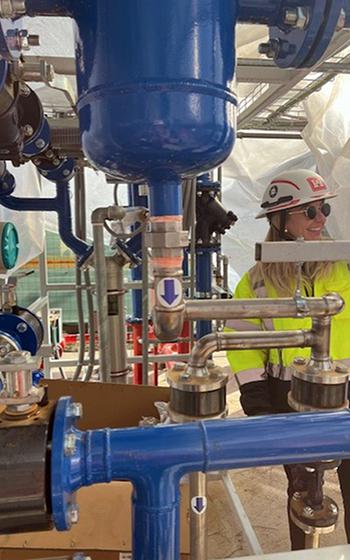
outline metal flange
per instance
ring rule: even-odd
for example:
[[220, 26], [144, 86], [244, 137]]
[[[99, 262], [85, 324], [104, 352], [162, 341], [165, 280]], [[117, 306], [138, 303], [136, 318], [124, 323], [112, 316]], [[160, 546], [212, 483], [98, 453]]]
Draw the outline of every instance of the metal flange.
[[261, 45], [259, 49], [261, 53], [266, 54], [269, 58], [273, 58], [277, 65], [284, 68], [295, 67], [293, 68], [311, 67], [319, 61], [326, 51], [336, 31], [345, 26], [346, 18], [343, 0], [313, 0], [306, 5], [293, 9], [285, 8], [282, 21], [269, 29], [269, 42]]
[[291, 390], [288, 396], [288, 402], [291, 408], [299, 412], [314, 411], [330, 411], [341, 410], [348, 407], [348, 386], [349, 370], [341, 364], [334, 364], [329, 362], [327, 369], [322, 370], [314, 364], [307, 362], [302, 358], [295, 358], [293, 365], [294, 369], [291, 382]]
[[206, 368], [203, 375], [198, 375], [198, 371], [189, 372], [185, 365], [177, 364], [168, 372], [168, 381], [171, 388], [170, 393], [170, 399], [169, 412], [173, 421], [178, 422], [183, 422], [201, 419], [212, 418], [219, 418], [226, 415], [226, 388], [228, 377], [221, 368], [213, 365]]

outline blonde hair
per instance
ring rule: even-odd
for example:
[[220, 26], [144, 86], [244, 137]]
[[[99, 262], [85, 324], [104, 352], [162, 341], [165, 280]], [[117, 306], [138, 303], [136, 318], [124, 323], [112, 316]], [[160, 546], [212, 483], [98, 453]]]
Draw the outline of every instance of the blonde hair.
[[[280, 297], [289, 297], [293, 295], [295, 291], [297, 282], [297, 263], [282, 262], [274, 263], [258, 262], [251, 270], [251, 276], [254, 284], [263, 281], [265, 285], [270, 284], [275, 288]], [[332, 271], [334, 264], [333, 262], [305, 262], [302, 268], [302, 286], [306, 289], [307, 293], [311, 293], [313, 284], [316, 278], [325, 278], [329, 276]], [[282, 241], [278, 229], [270, 225], [265, 241]]]

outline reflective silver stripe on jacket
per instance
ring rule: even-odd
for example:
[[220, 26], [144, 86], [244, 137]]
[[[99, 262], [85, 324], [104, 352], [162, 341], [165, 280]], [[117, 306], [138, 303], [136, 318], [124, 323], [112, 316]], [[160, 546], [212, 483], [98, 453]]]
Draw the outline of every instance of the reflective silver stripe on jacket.
[[256, 368], [258, 369], [252, 369], [241, 371], [235, 375], [235, 377], [237, 381], [238, 386], [240, 387], [245, 384], [258, 381], [265, 381], [266, 379], [266, 375], [264, 371], [260, 368]]
[[[279, 364], [274, 364], [268, 363], [266, 367], [266, 375], [285, 381], [290, 381], [292, 377], [293, 366], [283, 366]], [[350, 369], [350, 359], [343, 359], [341, 360], [335, 360], [335, 364], [338, 362], [346, 366]]]
[[347, 359], [335, 360], [335, 364], [339, 362], [343, 365], [344, 365], [349, 368], [350, 368], [350, 358]]
[[247, 320], [234, 319], [230, 319], [225, 322], [225, 327], [230, 328], [236, 331], [258, 331], [262, 330], [261, 325], [256, 324], [251, 322]]
[[294, 366], [285, 366], [278, 364], [273, 364], [269, 362], [266, 367], [266, 374], [269, 376], [285, 381], [290, 381], [292, 377], [293, 367]]

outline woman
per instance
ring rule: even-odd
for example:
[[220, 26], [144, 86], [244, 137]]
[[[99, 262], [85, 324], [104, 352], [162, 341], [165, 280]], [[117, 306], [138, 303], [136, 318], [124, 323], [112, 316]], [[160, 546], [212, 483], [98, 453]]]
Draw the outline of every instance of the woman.
[[[302, 239], [309, 241], [321, 240], [331, 208], [327, 200], [335, 196], [329, 190], [321, 176], [307, 170], [296, 170], [285, 173], [272, 180], [264, 194], [258, 218], [267, 217], [270, 227], [265, 241], [273, 241]], [[249, 416], [267, 414], [291, 412], [287, 398], [289, 392], [293, 359], [298, 356], [310, 357], [310, 348], [289, 348], [284, 349], [229, 351], [227, 355], [232, 369], [235, 373], [241, 394], [240, 402], [244, 411]], [[345, 300], [345, 310], [332, 319], [330, 353], [333, 360], [340, 360], [350, 366], [350, 336], [343, 335], [350, 332], [350, 274], [347, 262], [314, 262], [303, 264], [301, 272], [301, 291], [303, 295], [319, 297], [330, 292], [338, 292]], [[294, 295], [297, 285], [297, 268], [295, 263], [258, 263], [243, 276], [236, 289], [234, 298], [281, 297], [290, 297]], [[230, 329], [239, 330], [261, 329], [266, 330], [284, 330], [309, 329], [311, 325], [311, 318], [280, 318], [266, 320], [230, 321], [227, 325]], [[344, 460], [338, 470], [345, 512], [345, 529], [350, 543], [350, 460]], [[290, 532], [293, 551], [304, 548], [304, 533], [289, 518]], [[296, 480], [297, 469], [285, 466], [288, 479], [288, 494], [289, 500], [301, 482]]]

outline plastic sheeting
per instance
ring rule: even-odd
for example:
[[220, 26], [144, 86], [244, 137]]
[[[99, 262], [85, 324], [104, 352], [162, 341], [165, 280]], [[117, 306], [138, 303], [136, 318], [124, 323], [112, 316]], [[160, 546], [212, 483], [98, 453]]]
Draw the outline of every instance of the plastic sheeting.
[[350, 91], [350, 76], [338, 76], [334, 81], [329, 83], [320, 91], [311, 95], [304, 104], [308, 119], [308, 123], [303, 132], [304, 139], [314, 156], [318, 171], [325, 179], [333, 191], [337, 193], [338, 197], [332, 200], [332, 213], [328, 221], [328, 229], [331, 236], [337, 239], [350, 239], [350, 223], [349, 219], [350, 211], [350, 183], [349, 179], [350, 167], [350, 111], [349, 107]]
[[[45, 220], [42, 213], [28, 212], [16, 212], [0, 206], [0, 220], [11, 222], [16, 226], [19, 234], [19, 256], [15, 268], [0, 277], [7, 277], [11, 275], [20, 267], [24, 264], [37, 256], [42, 252], [44, 245], [44, 238]], [[20, 197], [41, 197], [40, 181], [36, 169], [32, 164], [28, 164], [19, 168], [13, 167], [9, 162], [6, 167], [15, 177], [17, 186], [14, 195]]]

